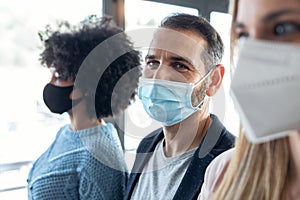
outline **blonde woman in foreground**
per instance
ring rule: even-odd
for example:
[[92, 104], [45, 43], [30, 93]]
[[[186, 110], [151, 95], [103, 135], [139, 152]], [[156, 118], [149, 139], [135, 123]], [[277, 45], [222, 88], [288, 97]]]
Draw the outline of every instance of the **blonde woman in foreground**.
[[198, 199], [239, 200], [243, 199], [263, 200], [300, 199], [300, 132], [299, 107], [300, 97], [299, 93], [300, 87], [299, 81], [300, 73], [300, 0], [235, 0], [231, 2], [233, 15], [232, 26], [232, 51], [237, 45], [237, 41], [244, 41], [243, 45], [239, 46], [239, 56], [232, 82], [231, 89], [236, 108], [240, 114], [243, 128], [237, 141], [235, 149], [225, 152], [215, 159], [207, 169], [204, 182]]

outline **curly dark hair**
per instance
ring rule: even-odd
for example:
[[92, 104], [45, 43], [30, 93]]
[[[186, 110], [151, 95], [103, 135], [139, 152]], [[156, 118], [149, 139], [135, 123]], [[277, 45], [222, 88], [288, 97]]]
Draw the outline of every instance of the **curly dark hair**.
[[[39, 35], [44, 45], [44, 49], [40, 55], [40, 62], [49, 68], [54, 67], [60, 79], [65, 80], [71, 79], [75, 82], [75, 86], [81, 90], [87, 103], [87, 109], [90, 116], [99, 118], [108, 117], [121, 113], [134, 99], [138, 83], [138, 79], [141, 75], [140, 63], [141, 59], [140, 52], [135, 50], [132, 43], [129, 38], [120, 27], [116, 26], [111, 17], [106, 16], [101, 18], [93, 16], [89, 16], [77, 26], [72, 26], [66, 21], [59, 21], [57, 30], [53, 32], [51, 26], [47, 26], [45, 32], [40, 32]], [[91, 59], [92, 52], [95, 55]], [[121, 84], [117, 83], [122, 80]]]

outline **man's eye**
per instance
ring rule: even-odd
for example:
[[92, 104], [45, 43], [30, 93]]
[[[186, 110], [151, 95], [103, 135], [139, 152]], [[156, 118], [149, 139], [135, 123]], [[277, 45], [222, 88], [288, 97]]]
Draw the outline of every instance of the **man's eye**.
[[189, 66], [188, 68], [186, 65], [179, 63], [174, 63], [173, 66], [175, 68], [178, 70], [182, 70], [181, 71], [185, 70], [185, 71], [189, 70]]
[[146, 66], [152, 69], [154, 68], [158, 68], [160, 64], [158, 61], [147, 61], [146, 64]]
[[277, 35], [281, 36], [284, 35], [293, 33], [297, 31], [300, 31], [300, 25], [290, 22], [291, 23], [285, 23], [277, 24], [274, 28], [274, 34]]

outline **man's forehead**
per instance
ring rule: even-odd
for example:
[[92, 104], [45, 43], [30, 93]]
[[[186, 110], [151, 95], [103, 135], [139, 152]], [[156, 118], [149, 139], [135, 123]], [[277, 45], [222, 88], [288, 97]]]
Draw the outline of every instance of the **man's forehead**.
[[207, 59], [211, 59], [206, 50], [205, 49], [207, 43], [203, 37], [198, 34], [191, 31], [179, 31], [171, 29], [164, 28], [160, 28], [155, 31], [149, 49], [149, 54], [153, 53], [155, 49], [156, 50], [167, 52], [193, 61], [192, 63], [202, 63], [201, 59], [205, 58]]
[[199, 53], [205, 49], [205, 43], [204, 39], [199, 36], [200, 35], [193, 34], [189, 31], [179, 31], [171, 29], [161, 28], [159, 28], [154, 34], [153, 38], [150, 45], [151, 48], [163, 49], [167, 51], [177, 53], [175, 54], [181, 55], [185, 53], [183, 52], [187, 52], [190, 54], [194, 52], [195, 52]]

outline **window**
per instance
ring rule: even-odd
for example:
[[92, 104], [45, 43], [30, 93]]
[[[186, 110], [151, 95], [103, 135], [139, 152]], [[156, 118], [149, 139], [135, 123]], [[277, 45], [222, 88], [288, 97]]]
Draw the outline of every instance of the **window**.
[[[101, 15], [102, 5], [102, 0], [95, 0], [87, 2], [82, 0], [76, 1], [67, 0], [61, 1], [57, 0], [47, 1], [29, 0], [25, 1], [11, 0], [3, 0], [0, 6], [1, 26], [0, 33], [2, 37], [0, 37], [0, 89], [1, 93], [0, 116], [0, 199], [27, 199], [26, 185], [26, 181], [30, 164], [33, 161], [50, 145], [61, 125], [69, 121], [66, 115], [58, 115], [52, 114], [44, 104], [42, 97], [42, 91], [44, 86], [50, 79], [50, 74], [47, 68], [40, 66], [38, 59], [40, 51], [39, 47], [40, 43], [37, 32], [45, 29], [45, 25], [52, 22], [57, 19], [63, 19], [68, 20], [72, 23], [78, 22], [88, 15], [94, 14]], [[24, 188], [17, 190], [12, 189]]]
[[211, 108], [211, 112], [216, 114], [224, 124], [227, 129], [232, 133], [238, 137], [239, 132], [239, 128], [240, 122], [238, 114], [234, 108], [232, 100], [230, 94], [231, 70], [230, 63], [230, 36], [231, 18], [231, 14], [216, 12], [212, 12], [210, 18], [211, 23], [220, 35], [223, 41], [225, 48], [225, 50], [223, 58], [222, 63], [225, 67], [225, 72], [223, 80], [222, 86], [216, 95], [212, 99], [210, 107]]

